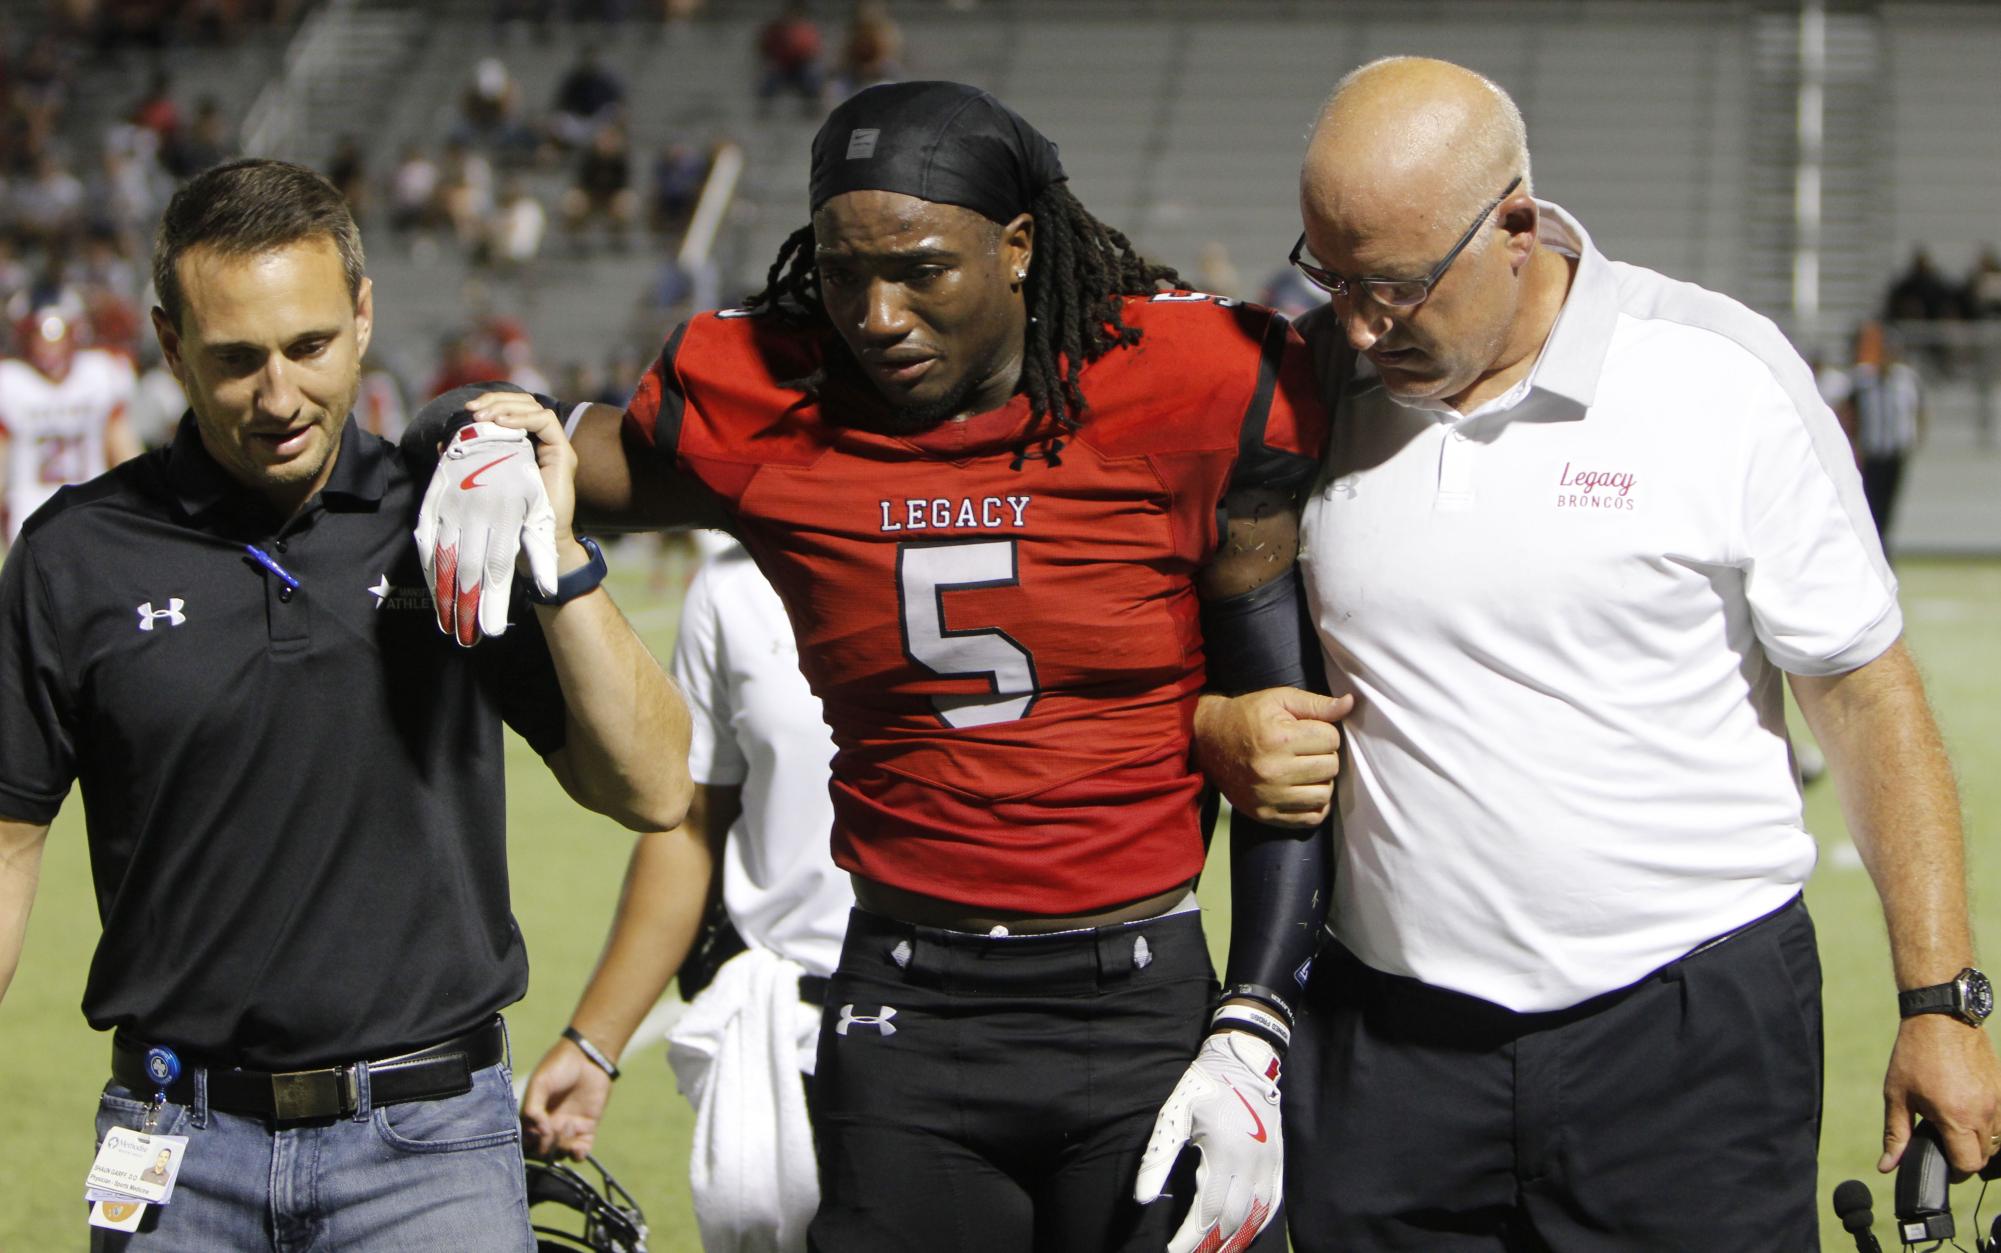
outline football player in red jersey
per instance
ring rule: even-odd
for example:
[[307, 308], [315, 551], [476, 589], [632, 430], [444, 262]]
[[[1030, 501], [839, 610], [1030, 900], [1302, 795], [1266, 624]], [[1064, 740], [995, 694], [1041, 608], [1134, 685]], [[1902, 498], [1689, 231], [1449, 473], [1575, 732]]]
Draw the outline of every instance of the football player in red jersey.
[[[1190, 888], [1204, 861], [1203, 770], [1233, 797], [1235, 740], [1206, 726], [1204, 687], [1237, 693], [1307, 684], [1296, 587], [1296, 493], [1315, 471], [1325, 425], [1302, 342], [1273, 312], [1182, 290], [1076, 202], [1049, 141], [986, 93], [952, 83], [903, 83], [864, 90], [834, 111], [813, 144], [812, 224], [790, 238], [749, 307], [699, 315], [675, 331], [625, 411], [584, 405], [568, 411], [584, 505], [613, 527], [724, 524], [740, 536], [781, 595], [833, 735], [834, 858], [853, 874], [858, 904], [826, 1003], [813, 1104], [824, 1195], [809, 1241], [818, 1250], [1244, 1250], [1280, 1202], [1277, 1086], [1296, 993], [1324, 912], [1328, 789], [1342, 704], [1293, 690], [1295, 790], [1235, 819], [1231, 963], [1219, 998]], [[564, 439], [556, 414], [522, 394], [491, 393], [457, 413], [420, 415], [412, 440], [435, 444], [448, 420], [485, 419]], [[1194, 1195], [1181, 1226], [1158, 1197], [1184, 1142], [1201, 1150]], [[464, 584], [494, 563], [461, 553], [459, 606], [507, 591]], [[460, 508], [441, 478], [432, 508]]]

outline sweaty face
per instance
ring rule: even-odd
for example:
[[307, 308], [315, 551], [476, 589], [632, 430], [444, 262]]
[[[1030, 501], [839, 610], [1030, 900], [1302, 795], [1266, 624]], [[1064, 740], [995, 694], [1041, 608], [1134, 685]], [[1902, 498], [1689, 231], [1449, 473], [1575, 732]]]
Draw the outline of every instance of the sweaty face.
[[825, 310], [865, 374], [897, 412], [900, 425], [917, 430], [956, 415], [992, 409], [1007, 401], [1019, 379], [1026, 322], [1025, 303], [1013, 276], [1028, 269], [1033, 225], [1024, 215], [1004, 227], [971, 210], [884, 191], [854, 191], [831, 198], [815, 215], [816, 260]]
[[372, 328], [372, 295], [365, 279], [357, 299], [350, 296], [338, 253], [332, 241], [321, 236], [249, 256], [226, 255], [204, 247], [191, 248], [177, 263], [184, 304], [178, 328], [156, 310], [154, 318], [166, 358], [185, 391], [206, 449], [235, 480], [256, 491], [289, 517], [323, 485], [333, 466], [343, 425], [358, 391], [359, 365]]
[[[1408, 310], [1384, 306], [1364, 293], [1334, 297], [1334, 307], [1351, 345], [1375, 365], [1387, 390], [1397, 399], [1452, 401], [1493, 367], [1505, 348], [1516, 309], [1517, 291], [1511, 275], [1505, 232], [1494, 225], [1496, 211], [1490, 210], [1473, 238], [1419, 305]], [[1331, 213], [1308, 206], [1305, 219], [1308, 248], [1322, 266], [1344, 276], [1422, 280], [1446, 254], [1470, 223], [1475, 206], [1417, 218], [1348, 205]]]

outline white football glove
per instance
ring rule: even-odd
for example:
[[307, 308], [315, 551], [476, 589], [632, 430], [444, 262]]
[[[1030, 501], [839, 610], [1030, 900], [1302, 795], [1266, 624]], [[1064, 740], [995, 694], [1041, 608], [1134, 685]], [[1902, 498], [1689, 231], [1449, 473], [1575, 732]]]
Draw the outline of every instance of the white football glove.
[[1156, 1201], [1184, 1145], [1191, 1145], [1200, 1153], [1195, 1196], [1186, 1218], [1166, 1248], [1172, 1253], [1243, 1253], [1268, 1223], [1282, 1200], [1283, 1156], [1278, 1085], [1280, 1064], [1274, 1049], [1263, 1040], [1241, 1031], [1218, 1031], [1206, 1037], [1195, 1058], [1160, 1111], [1138, 1171], [1134, 1198], [1143, 1205]]
[[415, 537], [440, 630], [468, 648], [482, 636], [499, 637], [507, 628], [511, 585], [518, 555], [543, 596], [554, 594], [558, 585], [553, 512], [539, 469], [533, 439], [523, 430], [477, 421], [458, 430], [447, 442], [423, 501]]

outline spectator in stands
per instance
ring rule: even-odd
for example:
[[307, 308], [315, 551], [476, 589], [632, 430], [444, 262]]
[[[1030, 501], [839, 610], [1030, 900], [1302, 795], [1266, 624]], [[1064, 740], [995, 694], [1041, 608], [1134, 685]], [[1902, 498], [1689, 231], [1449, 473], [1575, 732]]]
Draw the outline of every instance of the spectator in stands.
[[501, 342], [501, 357], [505, 368], [504, 379], [528, 391], [547, 395], [551, 390], [551, 382], [535, 363], [532, 341], [525, 332], [510, 336]]
[[17, 321], [36, 310], [52, 311], [71, 324], [79, 323], [85, 318], [86, 308], [82, 292], [70, 277], [68, 257], [64, 249], [57, 248], [44, 251], [40, 267], [34, 271], [29, 281], [10, 301], [7, 311], [8, 320]]
[[1209, 294], [1240, 299], [1243, 295], [1241, 274], [1230, 255], [1226, 244], [1219, 240], [1211, 240], [1203, 245], [1195, 272], [1198, 289]]
[[656, 234], [665, 235], [679, 232], [686, 224], [707, 177], [710, 165], [710, 157], [692, 144], [677, 139], [664, 145], [656, 155], [650, 172], [647, 213], [649, 226]]
[[0, 308], [11, 307], [17, 294], [25, 290], [30, 281], [30, 271], [18, 255], [18, 246], [14, 235], [9, 232], [0, 231]]
[[365, 362], [353, 410], [354, 416], [362, 428], [391, 441], [399, 440], [407, 422], [407, 410], [401, 387], [392, 372], [378, 365]]
[[791, 94], [800, 98], [802, 113], [810, 117], [819, 110], [824, 83], [822, 35], [803, 0], [789, 0], [780, 15], [762, 29], [757, 45], [762, 68], [756, 91], [760, 114], [768, 110], [770, 102], [781, 94]]
[[58, 246], [81, 224], [85, 190], [82, 183], [52, 151], [44, 150], [35, 159], [33, 177], [14, 188], [13, 203], [16, 229], [31, 241], [46, 246]]
[[592, 363], [580, 360], [572, 360], [564, 365], [559, 373], [561, 381], [555, 395], [565, 397], [579, 397], [596, 400], [604, 386], [603, 378]]
[[179, 107], [173, 98], [171, 77], [165, 68], [155, 68], [149, 80], [145, 94], [134, 107], [129, 117], [132, 123], [149, 131], [156, 137], [160, 148], [164, 148], [178, 136], [182, 123]]
[[596, 47], [587, 43], [559, 84], [549, 125], [550, 138], [555, 145], [566, 151], [586, 145], [601, 126], [613, 120], [613, 114], [625, 99], [625, 89], [619, 78], [603, 65]]
[[638, 379], [645, 366], [640, 354], [629, 346], [620, 346], [613, 351], [607, 363], [607, 370], [598, 393], [591, 398], [595, 402], [624, 408], [631, 398], [634, 390], [633, 382]]
[[867, 87], [896, 80], [902, 76], [904, 39], [900, 28], [890, 16], [886, 0], [857, 0], [848, 31], [842, 66], [843, 94], [849, 94]]
[[89, 342], [97, 347], [111, 350], [129, 357], [133, 355], [146, 327], [137, 306], [108, 288], [87, 285], [83, 290], [85, 309], [84, 327]]
[[1310, 282], [1293, 266], [1288, 265], [1274, 272], [1267, 280], [1263, 288], [1256, 298], [1257, 302], [1275, 310], [1292, 319], [1296, 319], [1327, 302], [1327, 293]]
[[476, 248], [484, 236], [486, 223], [493, 210], [493, 169], [485, 155], [458, 139], [448, 142], [439, 190], [440, 206], [459, 243], [469, 252]]
[[1983, 319], [2001, 317], [2001, 256], [1991, 244], [1983, 247], [1963, 289], [1962, 303], [1968, 317]]
[[84, 234], [75, 268], [76, 281], [87, 291], [101, 290], [129, 304], [136, 304], [142, 292], [138, 268], [120, 249], [118, 236], [102, 229], [93, 229]]
[[163, 50], [169, 41], [179, 3], [175, 0], [104, 0], [98, 6], [98, 42], [100, 49], [108, 51], [124, 45], [133, 45]]
[[[118, 140], [108, 139], [100, 157], [100, 167], [87, 194], [90, 217], [94, 226], [111, 232], [128, 241], [145, 240], [158, 217], [163, 198], [162, 175], [156, 160], [150, 156], [140, 157]], [[150, 145], [150, 132], [139, 132], [147, 136]]]
[[460, 99], [460, 118], [450, 137], [453, 142], [487, 149], [504, 159], [514, 159], [532, 152], [535, 142], [533, 135], [520, 119], [520, 92], [517, 84], [504, 62], [495, 57], [485, 57], [476, 64], [472, 78]]
[[636, 195], [632, 187], [631, 153], [623, 125], [615, 122], [599, 128], [579, 161], [575, 182], [563, 195], [564, 224], [575, 242], [582, 247], [583, 233], [593, 221], [603, 220], [615, 243], [623, 245], [636, 216]]
[[193, 122], [162, 150], [162, 158], [169, 171], [178, 179], [185, 180], [238, 154], [220, 103], [214, 96], [204, 96], [198, 101]]
[[496, 26], [503, 26], [514, 23], [531, 23], [539, 29], [547, 28], [553, 7], [553, 0], [495, 0], [493, 8], [493, 21]]
[[442, 222], [439, 201], [441, 175], [437, 165], [422, 147], [413, 144], [405, 147], [389, 181], [390, 227], [399, 234], [431, 230]]
[[1857, 331], [1854, 364], [1848, 372], [1848, 400], [1864, 493], [1886, 554], [1890, 552], [1889, 533], [1906, 463], [1922, 435], [1925, 417], [1922, 383], [1918, 372], [1903, 359], [1899, 337], [1895, 330], [1871, 321]]
[[502, 378], [507, 374], [506, 366], [478, 348], [474, 336], [462, 331], [450, 334], [441, 343], [440, 364], [425, 391], [426, 400], [458, 387]]
[[1921, 247], [1916, 249], [1909, 269], [1892, 284], [1885, 301], [1885, 318], [1890, 321], [1950, 319], [1961, 316], [1959, 295], [1938, 270], [1928, 251]]
[[366, 158], [357, 139], [352, 134], [339, 136], [326, 168], [327, 178], [346, 200], [350, 214], [359, 225], [365, 226], [371, 203], [370, 186], [366, 170]]
[[69, 100], [75, 73], [73, 52], [57, 39], [45, 34], [33, 41], [10, 77], [11, 107], [22, 116], [29, 131], [41, 140], [49, 139]]
[[545, 209], [520, 176], [512, 175], [505, 180], [500, 201], [490, 221], [482, 261], [504, 272], [514, 273], [535, 262], [546, 232], [547, 216]]
[[141, 339], [139, 359], [140, 372], [128, 416], [130, 431], [143, 448], [150, 450], [171, 443], [178, 423], [187, 409], [185, 394], [178, 381], [164, 363], [155, 337], [148, 335]]

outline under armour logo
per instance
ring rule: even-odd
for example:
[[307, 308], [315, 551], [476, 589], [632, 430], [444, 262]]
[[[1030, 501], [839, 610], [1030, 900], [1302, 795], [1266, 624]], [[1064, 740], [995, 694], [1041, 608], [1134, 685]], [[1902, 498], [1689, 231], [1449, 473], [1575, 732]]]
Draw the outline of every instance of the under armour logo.
[[1050, 438], [1038, 448], [1033, 449], [1025, 443], [1016, 448], [1009, 468], [1020, 472], [1028, 461], [1044, 461], [1051, 467], [1061, 466], [1061, 453], [1065, 442], [1059, 438]]
[[165, 619], [170, 626], [177, 627], [185, 623], [186, 617], [182, 611], [185, 603], [182, 598], [174, 597], [169, 599], [167, 608], [156, 611], [150, 601], [137, 607], [138, 620], [138, 629], [142, 631], [153, 631], [157, 620]]
[[858, 1015], [854, 1013], [855, 1006], [850, 1003], [842, 1006], [836, 1028], [837, 1035], [847, 1036], [851, 1026], [874, 1027], [881, 1036], [895, 1035], [896, 1028], [891, 1021], [898, 1012], [892, 1007], [883, 1006], [878, 1015]]

